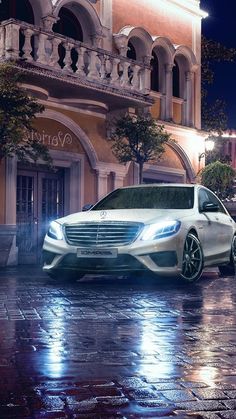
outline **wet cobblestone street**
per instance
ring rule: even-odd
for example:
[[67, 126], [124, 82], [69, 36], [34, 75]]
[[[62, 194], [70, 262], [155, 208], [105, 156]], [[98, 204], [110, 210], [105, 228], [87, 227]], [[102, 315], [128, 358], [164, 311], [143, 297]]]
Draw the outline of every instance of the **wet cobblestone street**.
[[209, 272], [196, 284], [185, 284], [167, 279], [161, 280], [147, 277], [142, 279], [105, 277], [85, 277], [82, 281], [71, 283], [51, 281], [40, 269], [29, 267], [2, 269], [0, 273], [0, 419], [15, 418], [37, 419], [42, 418], [94, 419], [173, 418], [183, 419], [188, 417], [216, 419], [236, 419], [236, 278], [220, 278], [216, 272]]

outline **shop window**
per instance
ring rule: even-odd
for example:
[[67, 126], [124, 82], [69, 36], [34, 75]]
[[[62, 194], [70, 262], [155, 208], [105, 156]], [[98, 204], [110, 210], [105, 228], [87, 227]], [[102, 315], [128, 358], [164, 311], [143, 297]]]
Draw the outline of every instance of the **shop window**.
[[180, 74], [178, 62], [174, 61], [173, 72], [173, 96], [176, 97], [180, 98]]
[[159, 90], [159, 63], [158, 58], [155, 52], [152, 53], [151, 66], [151, 90], [158, 92]]

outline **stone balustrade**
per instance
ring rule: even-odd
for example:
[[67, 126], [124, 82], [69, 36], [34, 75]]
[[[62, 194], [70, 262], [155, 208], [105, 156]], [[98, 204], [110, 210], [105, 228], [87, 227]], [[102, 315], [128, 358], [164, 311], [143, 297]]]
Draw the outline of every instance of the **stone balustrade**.
[[69, 74], [79, 79], [94, 82], [97, 84], [105, 84], [113, 88], [146, 95], [150, 92], [150, 69], [147, 64], [134, 61], [114, 53], [82, 43], [53, 32], [13, 19], [10, 19], [1, 23], [0, 28], [0, 60], [21, 60], [29, 63], [35, 66], [43, 67], [67, 75]]

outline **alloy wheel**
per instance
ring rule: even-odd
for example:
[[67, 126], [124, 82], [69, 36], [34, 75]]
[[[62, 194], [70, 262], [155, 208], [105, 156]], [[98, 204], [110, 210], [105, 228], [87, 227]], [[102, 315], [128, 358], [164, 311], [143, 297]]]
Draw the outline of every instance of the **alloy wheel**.
[[193, 233], [189, 233], [186, 238], [184, 246], [183, 256], [182, 269], [181, 277], [185, 280], [191, 282], [196, 281], [201, 275], [203, 268], [203, 254], [200, 242], [197, 237]]

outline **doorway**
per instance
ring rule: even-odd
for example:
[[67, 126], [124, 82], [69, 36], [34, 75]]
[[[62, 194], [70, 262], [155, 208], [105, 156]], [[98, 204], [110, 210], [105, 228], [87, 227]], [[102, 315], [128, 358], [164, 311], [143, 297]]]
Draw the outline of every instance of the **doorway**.
[[43, 168], [38, 170], [28, 170], [24, 168], [18, 169], [17, 176], [16, 217], [17, 215], [17, 234], [18, 264], [35, 264], [40, 263], [43, 240], [49, 225], [51, 221], [64, 215], [64, 169], [59, 168], [52, 172]]

